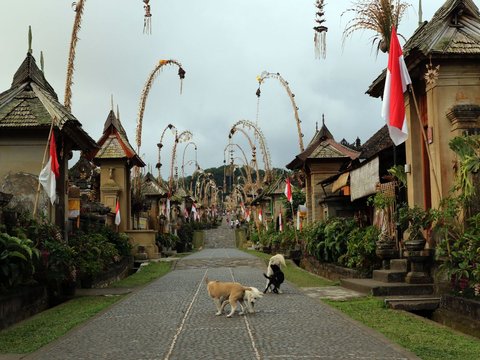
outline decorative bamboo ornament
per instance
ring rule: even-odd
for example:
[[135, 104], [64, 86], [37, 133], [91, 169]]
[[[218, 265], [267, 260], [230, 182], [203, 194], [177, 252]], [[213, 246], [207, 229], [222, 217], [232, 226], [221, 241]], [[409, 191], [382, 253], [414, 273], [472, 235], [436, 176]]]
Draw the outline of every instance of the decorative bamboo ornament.
[[312, 27], [315, 31], [314, 37], [315, 51], [315, 58], [326, 58], [326, 35], [328, 28], [322, 24], [326, 21], [324, 17], [325, 14], [324, 9], [324, 0], [316, 0], [315, 4], [316, 10], [317, 8], [315, 23], [316, 21], [316, 26]]

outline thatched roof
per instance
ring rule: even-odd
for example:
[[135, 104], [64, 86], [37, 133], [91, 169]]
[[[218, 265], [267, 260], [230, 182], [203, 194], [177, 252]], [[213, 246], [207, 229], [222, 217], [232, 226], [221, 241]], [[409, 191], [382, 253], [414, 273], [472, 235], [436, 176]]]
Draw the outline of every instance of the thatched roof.
[[73, 143], [73, 150], [78, 150], [89, 151], [97, 146], [95, 141], [84, 131], [80, 122], [58, 101], [58, 97], [54, 90], [45, 78], [43, 73], [37, 66], [34, 58], [30, 52], [28, 52], [25, 59], [16, 72], [13, 78], [12, 84], [10, 89], [0, 94], [0, 129], [48, 129], [54, 120], [54, 126], [69, 137]]
[[371, 137], [363, 144], [361, 148], [361, 152], [359, 158], [365, 160], [372, 158], [382, 151], [395, 145], [394, 144], [391, 139], [389, 133], [387, 125], [385, 125], [381, 128]]
[[[480, 18], [479, 9], [472, 0], [447, 0], [437, 11], [429, 22], [425, 22], [420, 26], [406, 43], [403, 48], [405, 61], [410, 72], [421, 62], [431, 58], [432, 60], [445, 59], [480, 59]], [[378, 97], [382, 96], [386, 73], [385, 69], [376, 80], [372, 83], [367, 91], [368, 94], [374, 97]]]

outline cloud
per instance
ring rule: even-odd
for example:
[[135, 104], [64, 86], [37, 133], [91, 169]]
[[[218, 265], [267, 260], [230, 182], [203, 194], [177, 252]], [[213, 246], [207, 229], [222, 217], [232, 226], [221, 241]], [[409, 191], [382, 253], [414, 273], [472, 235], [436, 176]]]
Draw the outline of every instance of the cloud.
[[[339, 16], [351, 3], [347, 1], [328, 1], [325, 8], [327, 23], [327, 59], [314, 60], [313, 31], [315, 9], [312, 1], [284, 0], [245, 0], [240, 2], [231, 0], [181, 1], [171, 0], [152, 2], [152, 35], [143, 35], [143, 2], [135, 0], [91, 0], [86, 2], [83, 24], [77, 49], [72, 102], [73, 113], [82, 123], [85, 130], [95, 139], [99, 138], [109, 111], [111, 93], [120, 109], [121, 118], [131, 143], [136, 148], [136, 128], [140, 95], [148, 76], [160, 59], [177, 59], [187, 71], [182, 96], [176, 67], [166, 67], [158, 76], [149, 94], [143, 122], [141, 157], [154, 168], [158, 155], [157, 145], [162, 131], [169, 122], [175, 124], [180, 131], [189, 129], [194, 135], [193, 141], [198, 145], [198, 160], [203, 168], [223, 165], [223, 149], [227, 145], [229, 129], [239, 119], [257, 120], [256, 76], [263, 71], [278, 72], [288, 81], [298, 106], [305, 146], [310, 141], [324, 113], [327, 125], [337, 140], [344, 138], [353, 143], [357, 136], [364, 142], [383, 125], [380, 115], [381, 100], [370, 98], [364, 93], [386, 64], [387, 59], [384, 54], [375, 55], [371, 49], [371, 33], [355, 33], [347, 40], [343, 49], [341, 36], [347, 19]], [[3, 0], [0, 6], [0, 40], [4, 50], [0, 62], [0, 91], [9, 89], [14, 73], [26, 55], [28, 25], [32, 25], [34, 55], [39, 63], [40, 50], [44, 51], [46, 63], [46, 76], [63, 102], [68, 50], [74, 15], [69, 3], [52, 0]], [[278, 81], [270, 78], [262, 87], [258, 124], [265, 136], [274, 167], [283, 167], [299, 153], [299, 141], [291, 103], [284, 89]], [[413, 7], [400, 30], [407, 37], [413, 33], [417, 23]], [[444, 1], [436, 0], [424, 5], [424, 16], [428, 18]], [[251, 153], [248, 142], [235, 137], [247, 154]], [[170, 146], [165, 146], [164, 159], [171, 159]], [[178, 152], [182, 155], [185, 144], [179, 144]], [[161, 175], [166, 176], [164, 167]]]

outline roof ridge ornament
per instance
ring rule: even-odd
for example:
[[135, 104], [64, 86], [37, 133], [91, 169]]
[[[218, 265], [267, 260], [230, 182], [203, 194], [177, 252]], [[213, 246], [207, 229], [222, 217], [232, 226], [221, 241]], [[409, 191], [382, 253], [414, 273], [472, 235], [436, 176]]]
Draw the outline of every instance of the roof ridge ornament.
[[31, 25], [29, 25], [28, 36], [28, 53], [32, 54], [32, 34]]
[[41, 51], [40, 54], [40, 60], [41, 70], [43, 74], [44, 72], [44, 60], [43, 51]]
[[423, 1], [419, 0], [419, 9], [418, 13], [419, 19], [418, 24], [419, 28], [421, 26], [423, 22], [422, 18], [423, 18], [422, 6], [422, 2]]

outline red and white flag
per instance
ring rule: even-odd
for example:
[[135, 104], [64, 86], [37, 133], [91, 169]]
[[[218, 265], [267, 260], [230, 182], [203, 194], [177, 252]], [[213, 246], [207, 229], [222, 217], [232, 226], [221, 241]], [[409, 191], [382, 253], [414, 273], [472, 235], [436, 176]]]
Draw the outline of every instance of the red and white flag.
[[194, 221], [195, 220], [198, 220], [199, 218], [199, 216], [195, 205], [193, 202], [191, 209], [191, 213], [195, 214], [193, 216]]
[[292, 192], [290, 180], [289, 178], [286, 178], [286, 183], [285, 190], [284, 192], [288, 202], [292, 203], [293, 199], [292, 198]]
[[39, 175], [39, 181], [42, 186], [47, 193], [53, 206], [57, 198], [56, 191], [56, 180], [60, 175], [60, 170], [57, 155], [55, 139], [53, 132], [52, 131], [50, 139], [50, 144], [49, 148], [50, 156], [48, 161], [46, 165], [41, 171]]
[[259, 208], [258, 213], [258, 218], [261, 223], [263, 220], [262, 210], [263, 209]]
[[280, 211], [279, 216], [279, 231], [283, 231], [283, 225], [282, 218], [282, 214]]
[[116, 203], [115, 216], [115, 225], [119, 225], [121, 221], [120, 206], [118, 199], [117, 199]]
[[388, 125], [390, 136], [395, 145], [400, 145], [408, 138], [408, 132], [405, 112], [404, 97], [404, 93], [407, 89], [407, 85], [412, 83], [409, 75], [407, 67], [405, 63], [402, 50], [396, 32], [395, 27], [392, 27], [388, 64], [383, 97], [382, 112], [382, 116]]

